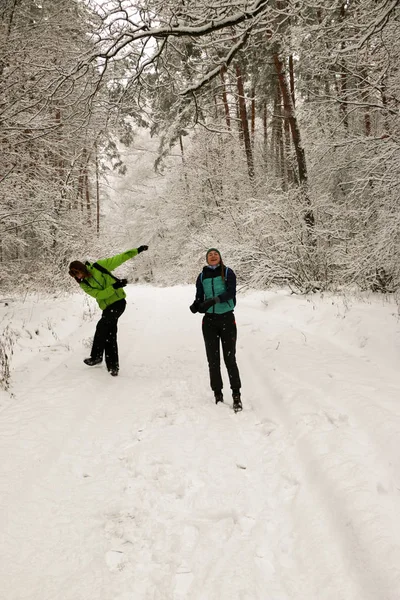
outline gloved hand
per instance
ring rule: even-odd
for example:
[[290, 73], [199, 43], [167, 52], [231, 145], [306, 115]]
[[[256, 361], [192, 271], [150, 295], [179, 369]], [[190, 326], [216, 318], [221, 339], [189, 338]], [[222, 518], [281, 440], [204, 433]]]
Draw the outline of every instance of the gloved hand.
[[199, 304], [198, 300], [195, 300], [191, 306], [189, 307], [191, 312], [194, 314], [200, 311], [198, 309]]
[[111, 286], [115, 289], [118, 289], [126, 286], [128, 282], [127, 279], [122, 279], [117, 281]]
[[219, 302], [219, 298], [217, 297], [216, 297], [206, 300], [198, 305], [198, 312], [203, 313], [204, 313], [212, 306]]
[[139, 254], [140, 253], [144, 251], [147, 251], [148, 250], [148, 246], [146, 245], [142, 245], [137, 248]]

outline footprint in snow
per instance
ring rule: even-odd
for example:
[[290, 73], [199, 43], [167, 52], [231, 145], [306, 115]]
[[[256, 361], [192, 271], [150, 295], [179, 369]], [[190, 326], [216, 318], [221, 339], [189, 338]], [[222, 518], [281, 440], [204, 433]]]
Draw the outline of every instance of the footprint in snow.
[[125, 555], [122, 551], [117, 551], [111, 550], [106, 553], [105, 557], [106, 563], [111, 573], [112, 572], [118, 572], [122, 571], [125, 567], [127, 562]]

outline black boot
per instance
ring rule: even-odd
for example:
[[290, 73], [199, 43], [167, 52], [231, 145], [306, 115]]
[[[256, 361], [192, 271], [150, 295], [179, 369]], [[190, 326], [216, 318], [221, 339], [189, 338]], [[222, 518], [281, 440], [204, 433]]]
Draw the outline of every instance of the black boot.
[[118, 368], [111, 368], [113, 369], [109, 369], [109, 371], [110, 375], [114, 376], [118, 376], [119, 370]]
[[102, 358], [87, 358], [83, 361], [86, 365], [90, 366], [94, 366], [99, 364], [102, 362]]
[[224, 401], [223, 396], [223, 395], [222, 391], [215, 391], [214, 393], [215, 399], [215, 403], [217, 404]]
[[236, 412], [240, 411], [244, 408], [242, 406], [240, 390], [232, 390], [233, 406], [233, 410]]

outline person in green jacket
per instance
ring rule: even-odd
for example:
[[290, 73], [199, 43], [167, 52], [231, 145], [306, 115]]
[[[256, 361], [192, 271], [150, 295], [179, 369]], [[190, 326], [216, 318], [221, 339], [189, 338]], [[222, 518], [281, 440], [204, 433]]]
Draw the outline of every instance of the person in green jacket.
[[94, 263], [74, 261], [69, 264], [69, 273], [79, 284], [81, 288], [89, 295], [95, 298], [102, 312], [102, 316], [97, 324], [90, 357], [83, 360], [87, 366], [93, 366], [102, 363], [104, 353], [107, 368], [112, 376], [117, 376], [119, 371], [119, 363], [117, 339], [117, 321], [126, 308], [126, 295], [123, 289], [127, 284], [127, 279], [118, 279], [110, 272], [125, 262], [143, 251], [148, 250], [148, 246], [142, 245], [137, 248], [131, 249], [110, 258], [101, 259]]

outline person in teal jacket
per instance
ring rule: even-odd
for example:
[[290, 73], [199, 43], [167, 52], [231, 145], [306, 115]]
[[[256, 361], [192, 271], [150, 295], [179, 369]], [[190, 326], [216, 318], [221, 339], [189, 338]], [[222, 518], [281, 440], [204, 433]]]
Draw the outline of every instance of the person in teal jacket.
[[127, 280], [117, 278], [110, 272], [125, 262], [143, 251], [148, 250], [148, 246], [143, 245], [137, 248], [131, 249], [110, 258], [101, 259], [94, 263], [74, 261], [69, 264], [69, 273], [79, 284], [85, 293], [95, 298], [102, 312], [102, 316], [96, 327], [90, 358], [84, 359], [84, 363], [90, 367], [102, 363], [104, 353], [107, 368], [112, 376], [117, 376], [119, 372], [119, 361], [117, 339], [117, 321], [126, 308], [126, 295], [123, 288], [127, 285]]
[[236, 276], [232, 269], [224, 265], [219, 250], [210, 247], [206, 254], [206, 260], [207, 264], [197, 278], [196, 285], [196, 295], [193, 304], [189, 307], [192, 313], [204, 313], [202, 327], [209, 369], [210, 385], [214, 393], [216, 404], [223, 401], [223, 385], [220, 366], [220, 341], [221, 341], [224, 360], [227, 369], [232, 391], [233, 405], [235, 412], [242, 410], [241, 393], [241, 382], [236, 359], [236, 350], [237, 330], [234, 313], [236, 302]]

